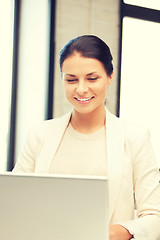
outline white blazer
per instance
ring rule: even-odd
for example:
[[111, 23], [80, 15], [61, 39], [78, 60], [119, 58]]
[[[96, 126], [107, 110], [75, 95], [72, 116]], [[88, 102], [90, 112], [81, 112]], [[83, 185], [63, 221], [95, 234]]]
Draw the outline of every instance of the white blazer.
[[[109, 210], [110, 208], [109, 219], [111, 224], [119, 223], [128, 229], [132, 235], [134, 233], [134, 239], [139, 240], [160, 240], [160, 192], [159, 175], [157, 163], [155, 159], [151, 144], [149, 131], [142, 127], [128, 123], [116, 117], [106, 110], [106, 131], [107, 165], [109, 184]], [[16, 172], [25, 172], [48, 173], [53, 159], [67, 127], [71, 116], [71, 112], [63, 117], [45, 121], [39, 126], [31, 130], [26, 143], [15, 167], [13, 171]], [[136, 202], [138, 219], [134, 219], [134, 191]]]

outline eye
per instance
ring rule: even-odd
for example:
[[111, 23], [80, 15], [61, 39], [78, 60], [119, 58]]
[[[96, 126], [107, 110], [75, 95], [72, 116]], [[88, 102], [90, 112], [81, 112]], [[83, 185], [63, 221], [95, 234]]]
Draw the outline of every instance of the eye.
[[91, 77], [86, 79], [90, 80], [88, 81], [95, 81], [99, 78], [97, 77]]
[[69, 83], [73, 83], [77, 81], [79, 79], [67, 79], [65, 80]]

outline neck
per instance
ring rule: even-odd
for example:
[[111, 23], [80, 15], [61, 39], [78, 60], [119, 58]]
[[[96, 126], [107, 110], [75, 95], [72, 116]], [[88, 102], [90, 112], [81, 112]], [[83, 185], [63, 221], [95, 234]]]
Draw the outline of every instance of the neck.
[[103, 105], [103, 108], [94, 110], [93, 112], [87, 113], [81, 113], [77, 112], [74, 108], [71, 119], [71, 123], [74, 129], [81, 133], [88, 134], [92, 133], [103, 127], [105, 125], [106, 115], [105, 107]]

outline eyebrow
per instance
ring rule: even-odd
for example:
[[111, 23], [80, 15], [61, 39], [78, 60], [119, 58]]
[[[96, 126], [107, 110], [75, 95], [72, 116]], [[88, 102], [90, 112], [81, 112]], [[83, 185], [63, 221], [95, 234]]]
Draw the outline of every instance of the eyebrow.
[[98, 73], [96, 72], [92, 72], [90, 73], [89, 73], [85, 76], [89, 76], [95, 73]]
[[[76, 75], [70, 74], [65, 74], [65, 76], [76, 77]], [[85, 75], [88, 76], [89, 76], [95, 73], [98, 73], [96, 72], [92, 72]]]
[[76, 75], [70, 74], [65, 74], [65, 76], [76, 77]]

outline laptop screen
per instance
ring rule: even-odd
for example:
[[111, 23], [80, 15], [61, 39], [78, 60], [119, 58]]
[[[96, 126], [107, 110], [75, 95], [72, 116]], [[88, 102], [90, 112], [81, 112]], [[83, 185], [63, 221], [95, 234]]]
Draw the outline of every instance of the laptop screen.
[[59, 240], [100, 240], [98, 239], [104, 240], [108, 239], [108, 182], [106, 177], [86, 176], [79, 176], [41, 175], [15, 174], [12, 173], [0, 175], [0, 191], [1, 195], [0, 200], [0, 234], [2, 239], [7, 240], [48, 240], [52, 239]]

